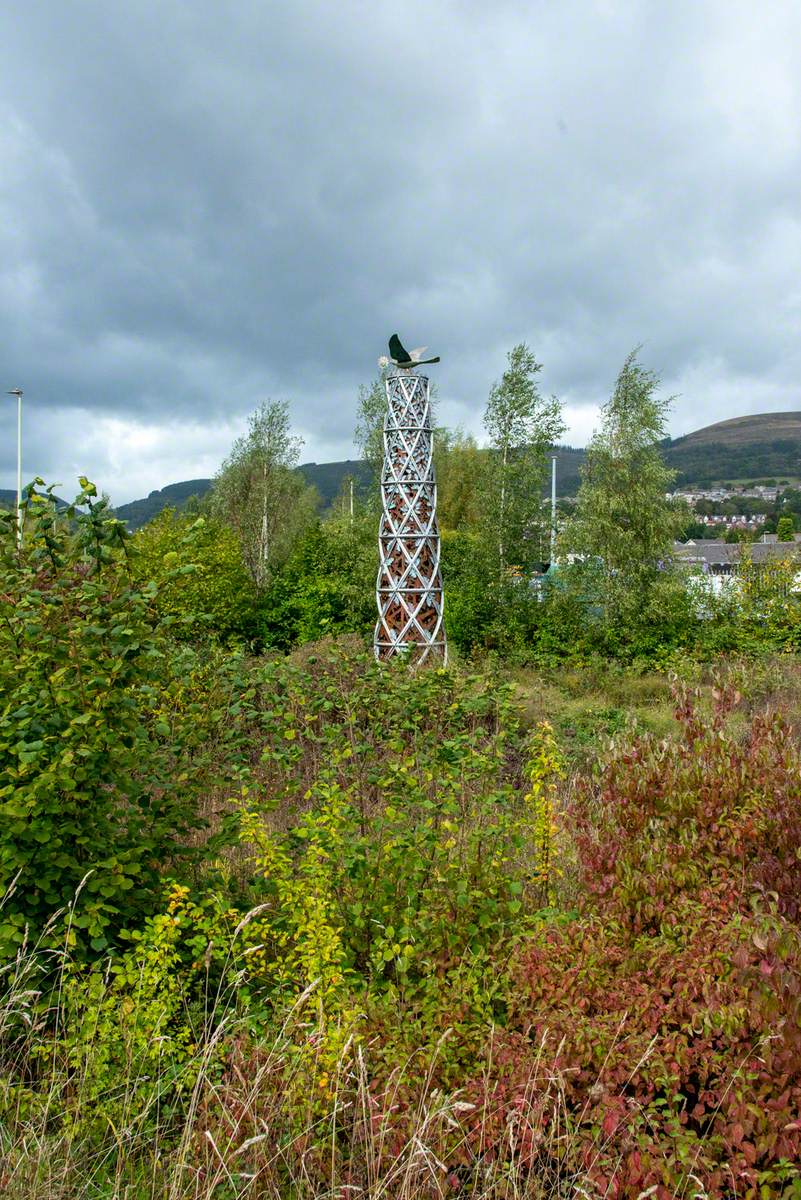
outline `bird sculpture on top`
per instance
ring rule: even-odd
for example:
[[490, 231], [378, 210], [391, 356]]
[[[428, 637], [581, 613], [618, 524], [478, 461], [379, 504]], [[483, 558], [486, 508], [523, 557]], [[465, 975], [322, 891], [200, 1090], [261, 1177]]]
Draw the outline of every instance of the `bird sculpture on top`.
[[422, 354], [427, 350], [426, 346], [420, 347], [408, 352], [403, 346], [397, 334], [393, 334], [389, 340], [389, 348], [390, 356], [381, 356], [378, 360], [379, 367], [383, 369], [393, 366], [400, 370], [411, 370], [419, 366], [432, 364], [440, 362], [439, 356], [423, 359]]

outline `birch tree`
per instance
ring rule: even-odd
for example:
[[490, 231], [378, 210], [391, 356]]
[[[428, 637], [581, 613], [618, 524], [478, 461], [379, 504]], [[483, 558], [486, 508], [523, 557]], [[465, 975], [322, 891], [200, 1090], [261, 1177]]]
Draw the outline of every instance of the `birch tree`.
[[246, 569], [258, 589], [265, 588], [271, 572], [286, 560], [297, 538], [314, 518], [318, 495], [295, 469], [303, 441], [291, 433], [288, 405], [284, 402], [267, 401], [250, 416], [248, 432], [236, 441], [215, 479], [212, 501], [212, 511], [238, 534]]
[[678, 576], [668, 568], [672, 558], [674, 540], [687, 520], [687, 507], [674, 504], [667, 495], [675, 474], [663, 461], [659, 443], [666, 437], [671, 398], [659, 395], [659, 376], [639, 364], [636, 349], [628, 356], [617, 379], [612, 396], [602, 410], [602, 425], [589, 444], [573, 517], [567, 522], [562, 541], [563, 547], [579, 556], [572, 570], [583, 596], [594, 596], [609, 637], [649, 626], [666, 628], [686, 600], [686, 592]]
[[489, 535], [495, 542], [499, 572], [501, 578], [510, 564], [525, 566], [540, 543], [545, 522], [543, 492], [550, 448], [557, 443], [564, 429], [559, 401], [554, 397], [543, 397], [537, 385], [537, 377], [542, 368], [527, 345], [521, 342], [509, 352], [507, 367], [500, 380], [492, 386], [483, 421], [493, 449], [487, 466], [487, 486], [484, 517]]
[[635, 580], [643, 580], [671, 557], [673, 541], [687, 512], [672, 503], [667, 495], [675, 474], [663, 461], [659, 444], [667, 435], [667, 420], [673, 399], [659, 395], [659, 377], [638, 362], [636, 349], [629, 354], [619, 374], [611, 397], [602, 410], [602, 425], [588, 446], [575, 512], [566, 529], [565, 542], [569, 549], [579, 554], [597, 559], [605, 576], [625, 578], [629, 586]]
[[383, 428], [387, 405], [385, 386], [386, 371], [382, 371], [368, 386], [362, 385], [359, 389], [357, 404], [357, 419], [354, 434], [354, 441], [363, 459], [369, 466], [373, 477], [371, 490], [374, 499], [378, 494], [383, 464]]

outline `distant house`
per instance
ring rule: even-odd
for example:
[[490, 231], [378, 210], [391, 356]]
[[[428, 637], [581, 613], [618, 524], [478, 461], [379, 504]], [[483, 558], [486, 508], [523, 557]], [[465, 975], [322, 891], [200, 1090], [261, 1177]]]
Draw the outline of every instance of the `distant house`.
[[728, 578], [733, 584], [738, 574], [741, 562], [746, 561], [755, 568], [758, 574], [771, 563], [796, 561], [799, 565], [791, 591], [801, 589], [801, 539], [779, 543], [775, 535], [763, 534], [760, 543], [728, 543], [714, 539], [691, 539], [686, 543], [674, 542], [674, 556], [676, 561], [697, 569], [710, 578], [714, 591], [719, 592], [725, 587]]
[[733, 574], [739, 562], [742, 546], [738, 543], [727, 543], [718, 539], [691, 539], [686, 543], [674, 542], [674, 556], [678, 562], [699, 567], [706, 573], [721, 575]]

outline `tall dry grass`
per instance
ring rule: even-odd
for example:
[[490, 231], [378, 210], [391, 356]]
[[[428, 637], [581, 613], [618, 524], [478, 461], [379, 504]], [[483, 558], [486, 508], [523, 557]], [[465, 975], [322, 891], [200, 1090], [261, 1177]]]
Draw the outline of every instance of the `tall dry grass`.
[[[164, 1053], [153, 1058], [151, 1042], [136, 1036], [137, 1010], [118, 1013], [127, 1051], [123, 1067], [99, 1090], [98, 1078], [108, 1074], [108, 1031], [100, 1020], [78, 1020], [66, 999], [76, 969], [68, 950], [69, 913], [63, 945], [51, 947], [57, 917], [37, 944], [25, 946], [4, 970], [0, 1018], [0, 1193], [7, 1200], [230, 1200], [241, 1198], [413, 1200], [466, 1196], [481, 1200], [509, 1200], [598, 1195], [585, 1170], [577, 1167], [571, 1139], [576, 1120], [564, 1099], [564, 1079], [552, 1066], [559, 1050], [544, 1040], [533, 1056], [529, 1082], [506, 1125], [502, 1153], [482, 1154], [482, 1127], [493, 1125], [503, 1100], [494, 1097], [490, 1030], [483, 1108], [467, 1102], [459, 1089], [446, 1094], [436, 1084], [439, 1057], [454, 1033], [444, 1030], [435, 1046], [415, 1051], [376, 1081], [371, 1041], [359, 1029], [360, 1014], [349, 1031], [338, 1026], [333, 1041], [340, 1046], [333, 1064], [326, 1057], [333, 1025], [313, 984], [258, 1030], [237, 1002], [238, 978], [208, 995], [205, 1005], [184, 1013], [198, 1039], [184, 1059], [177, 1063], [165, 1036]], [[94, 998], [98, 1015], [111, 994], [109, 972]], [[545, 1135], [542, 1129], [543, 1103], [557, 1114]]]

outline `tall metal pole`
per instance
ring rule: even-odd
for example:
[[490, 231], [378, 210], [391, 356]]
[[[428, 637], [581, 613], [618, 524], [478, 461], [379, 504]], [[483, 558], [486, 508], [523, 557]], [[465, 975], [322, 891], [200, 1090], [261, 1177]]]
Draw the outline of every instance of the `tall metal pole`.
[[556, 484], [557, 456], [552, 456], [551, 506], [551, 527], [550, 550], [550, 561], [552, 566], [555, 562], [556, 550], [556, 538], [557, 534], [556, 523]]
[[22, 473], [22, 401], [23, 391], [18, 388], [9, 390], [8, 394], [17, 397], [17, 546], [21, 548], [23, 531], [22, 526], [22, 489], [21, 485]]

